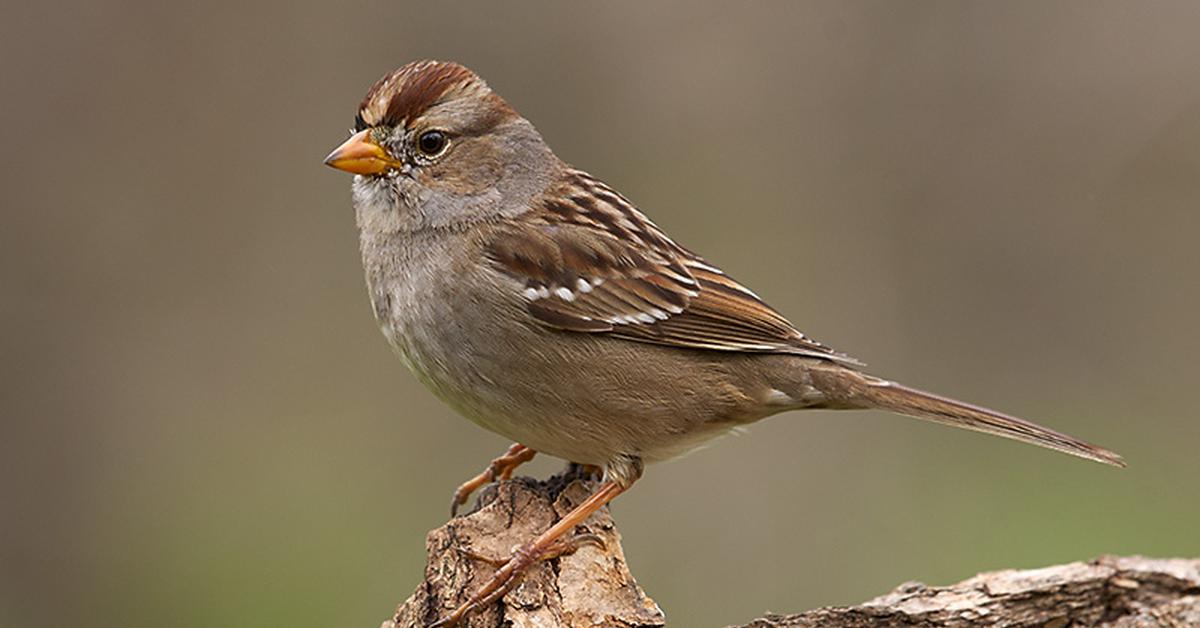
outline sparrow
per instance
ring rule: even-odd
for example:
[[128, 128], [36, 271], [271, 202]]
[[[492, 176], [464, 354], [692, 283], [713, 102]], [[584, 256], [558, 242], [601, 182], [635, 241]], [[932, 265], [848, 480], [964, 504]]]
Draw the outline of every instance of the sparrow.
[[514, 553], [475, 594], [435, 625], [452, 625], [504, 596], [535, 561], [567, 551], [575, 526], [635, 483], [647, 464], [675, 458], [733, 430], [781, 412], [804, 409], [877, 409], [1017, 440], [1118, 467], [1125, 462], [1114, 452], [1016, 417], [910, 387], [866, 373], [862, 363], [807, 336], [743, 284], [666, 234], [622, 194], [601, 180], [558, 159], [534, 127], [468, 68], [452, 62], [416, 61], [384, 76], [370, 88], [356, 111], [353, 134], [325, 159], [325, 164], [354, 174], [352, 196], [370, 302], [385, 338], [417, 378], [448, 405], [478, 425], [515, 441], [510, 449], [454, 492], [455, 508], [482, 484], [508, 476], [538, 451], [601, 470], [601, 478], [588, 499]]

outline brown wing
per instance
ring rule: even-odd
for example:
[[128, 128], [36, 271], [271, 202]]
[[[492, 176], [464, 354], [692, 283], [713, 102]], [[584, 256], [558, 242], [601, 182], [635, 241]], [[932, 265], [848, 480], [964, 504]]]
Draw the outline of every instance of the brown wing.
[[631, 246], [606, 231], [579, 225], [527, 222], [516, 228], [507, 229], [489, 243], [488, 254], [501, 270], [524, 282], [523, 294], [531, 314], [539, 320], [552, 326], [575, 331], [607, 332], [621, 326], [653, 323], [684, 312], [692, 298], [699, 294], [697, 282], [679, 260], [661, 251]]
[[551, 327], [577, 332], [604, 333], [631, 340], [680, 347], [726, 351], [790, 353], [820, 357], [851, 365], [860, 363], [810, 339], [748, 289], [671, 240], [615, 191], [582, 173], [573, 173], [539, 210], [527, 213], [517, 224], [502, 228], [488, 244], [488, 255], [499, 270], [523, 282], [522, 294], [531, 317]]

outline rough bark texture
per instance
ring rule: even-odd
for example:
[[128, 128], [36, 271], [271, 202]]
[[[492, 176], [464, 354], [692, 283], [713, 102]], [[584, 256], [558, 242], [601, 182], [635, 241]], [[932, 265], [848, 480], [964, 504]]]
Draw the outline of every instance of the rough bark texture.
[[[745, 624], [743, 628], [907, 626], [922, 627], [1011, 626], [1109, 626], [1113, 627], [1200, 626], [1200, 560], [1103, 557], [1096, 560], [1021, 571], [988, 572], [948, 587], [928, 587], [919, 583], [906, 583], [892, 592], [858, 606], [824, 608], [793, 615], [768, 615]], [[577, 468], [543, 482], [520, 478], [485, 488], [474, 511], [431, 532], [427, 538], [428, 559], [423, 583], [381, 628], [418, 628], [448, 614], [486, 581], [495, 567], [479, 558], [504, 559], [518, 546], [546, 528], [589, 494], [590, 485]], [[607, 509], [602, 509], [576, 530], [603, 539], [603, 545], [583, 543], [576, 552], [536, 565], [500, 603], [473, 613], [463, 625], [474, 628], [499, 626], [619, 628], [661, 626], [666, 623], [662, 611], [639, 587], [626, 567], [619, 536]]]
[[[430, 532], [426, 541], [428, 555], [424, 580], [410, 598], [398, 607], [392, 619], [383, 623], [383, 628], [421, 627], [449, 614], [487, 581], [496, 568], [479, 557], [495, 560], [506, 559], [516, 547], [536, 536], [589, 495], [593, 483], [584, 478], [580, 469], [575, 467], [542, 483], [525, 477], [488, 486], [481, 494], [475, 510]], [[664, 626], [664, 614], [636, 583], [626, 566], [618, 533], [606, 507], [576, 528], [577, 533], [597, 535], [604, 544], [582, 543], [574, 553], [534, 565], [515, 589], [494, 606], [474, 612], [460, 626], [476, 628], [501, 626], [619, 628]]]
[[1098, 626], [1120, 628], [1163, 626], [1200, 626], [1200, 560], [1105, 557], [1089, 562], [1079, 562], [1030, 570], [1007, 570], [982, 574], [948, 587], [928, 587], [919, 583], [908, 583], [883, 596], [854, 607], [829, 607], [794, 615], [770, 615], [745, 624], [743, 628], [805, 628], [821, 626], [857, 627], [876, 626], [947, 627], [990, 626], [1045, 626], [1053, 628], [1072, 626]]

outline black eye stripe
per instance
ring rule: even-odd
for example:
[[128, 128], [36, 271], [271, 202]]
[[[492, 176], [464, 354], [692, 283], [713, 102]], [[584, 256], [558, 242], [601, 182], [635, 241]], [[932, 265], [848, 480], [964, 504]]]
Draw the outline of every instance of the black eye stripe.
[[368, 126], [363, 117], [361, 112], [356, 114], [354, 121], [354, 128], [355, 132], [360, 132], [368, 128]]

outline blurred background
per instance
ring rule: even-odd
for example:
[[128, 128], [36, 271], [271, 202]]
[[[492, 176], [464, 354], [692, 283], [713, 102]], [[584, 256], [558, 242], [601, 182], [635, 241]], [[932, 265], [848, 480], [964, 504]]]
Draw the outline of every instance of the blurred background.
[[[373, 321], [361, 274], [347, 175], [321, 166], [323, 156], [346, 137], [359, 100], [376, 78], [413, 58], [453, 59], [468, 64], [536, 125], [560, 156], [618, 187], [678, 239], [745, 281], [810, 335], [869, 363], [873, 372], [1037, 420], [1120, 451], [1131, 465], [1120, 471], [1010, 442], [874, 413], [816, 412], [778, 416], [677, 462], [659, 465], [614, 506], [633, 572], [677, 626], [721, 626], [764, 613], [859, 602], [909, 579], [944, 585], [987, 569], [1040, 566], [1108, 553], [1200, 556], [1200, 424], [1195, 407], [1200, 291], [1200, 5], [1192, 2], [915, 2], [603, 3], [165, 3], [5, 3], [0, 9], [2, 227], [0, 245], [0, 626], [376, 626], [420, 581], [426, 531], [445, 522], [451, 490], [509, 444], [454, 415], [418, 385], [391, 354]], [[544, 477], [562, 464], [541, 457], [527, 471]]]

